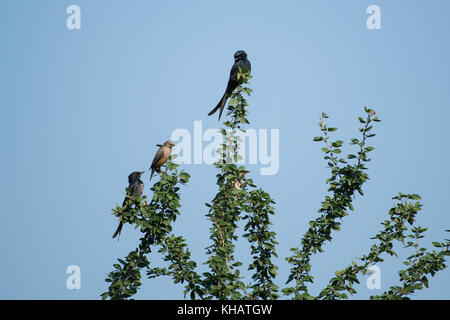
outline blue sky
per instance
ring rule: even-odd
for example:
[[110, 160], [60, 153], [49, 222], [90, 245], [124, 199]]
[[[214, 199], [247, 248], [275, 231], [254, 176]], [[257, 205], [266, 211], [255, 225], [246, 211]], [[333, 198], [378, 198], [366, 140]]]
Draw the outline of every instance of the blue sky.
[[[277, 201], [273, 227], [279, 236], [278, 282], [282, 288], [290, 269], [284, 259], [299, 242], [325, 195], [328, 173], [319, 144], [311, 140], [320, 133], [317, 123], [322, 110], [330, 115], [329, 123], [339, 128], [334, 137], [347, 141], [357, 135], [358, 116], [363, 114], [363, 105], [374, 108], [382, 122], [376, 125], [368, 181], [364, 187], [365, 197], [355, 197], [355, 211], [343, 221], [343, 228], [325, 248], [325, 253], [312, 257], [315, 280], [310, 292], [317, 293], [334, 274], [367, 251], [393, 203], [391, 198], [399, 192], [420, 194], [424, 205], [416, 223], [429, 228], [423, 245], [444, 239], [450, 226], [450, 216], [445, 202], [449, 194], [448, 141], [450, 50], [449, 1], [358, 0], [324, 1], [124, 1], [112, 0], [18, 1], [6, 0], [0, 2], [1, 138], [1, 197], [3, 222], [0, 226], [1, 255], [0, 274], [0, 299], [96, 299], [108, 288], [104, 280], [114, 262], [137, 246], [139, 233], [127, 224], [118, 243], [110, 238], [118, 224], [110, 209], [122, 201], [129, 172], [148, 169], [156, 149], [155, 145], [168, 139], [174, 129], [184, 128], [192, 132], [194, 120], [203, 121], [204, 129], [217, 127], [217, 118], [206, 115], [223, 94], [234, 51], [245, 49], [252, 64], [252, 97], [248, 99], [251, 127], [258, 129], [280, 129], [280, 169], [277, 175], [263, 176], [257, 174], [258, 165], [252, 167], [254, 181]], [[185, 237], [201, 272], [206, 271], [204, 249], [210, 243], [206, 205], [215, 195], [215, 167], [206, 165], [182, 165], [192, 177], [188, 185], [182, 188], [182, 213], [174, 227], [174, 232]], [[381, 290], [367, 290], [364, 275], [355, 298], [363, 299], [382, 292], [398, 282], [397, 272], [408, 252], [397, 246], [400, 259], [387, 257], [381, 268]], [[159, 299], [183, 299], [182, 286], [171, 284], [170, 278], [145, 281], [136, 298]], [[444, 270], [430, 280], [430, 287], [412, 296], [421, 299], [449, 299], [450, 270]], [[81, 290], [66, 289], [66, 267], [73, 264], [81, 267]], [[81, 30], [68, 30], [66, 8], [73, 3], [81, 7]], [[381, 7], [381, 30], [368, 30], [366, 8], [373, 3]], [[248, 263], [247, 243], [237, 247], [236, 257]], [[157, 254], [149, 256], [154, 267], [163, 264]], [[145, 194], [149, 195], [148, 172], [144, 177]]]

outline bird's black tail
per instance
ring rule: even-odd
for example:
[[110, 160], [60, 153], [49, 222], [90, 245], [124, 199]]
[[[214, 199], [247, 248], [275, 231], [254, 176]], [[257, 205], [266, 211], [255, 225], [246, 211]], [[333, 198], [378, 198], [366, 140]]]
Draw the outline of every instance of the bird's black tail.
[[228, 98], [228, 95], [229, 94], [225, 93], [219, 102], [214, 109], [209, 112], [208, 115], [209, 116], [210, 116], [216, 112], [220, 109], [219, 116], [219, 122], [221, 117], [221, 116], [223, 112], [224, 107]]
[[120, 222], [118, 227], [113, 236], [111, 237], [114, 238], [118, 235], [120, 236], [121, 231], [123, 226], [122, 222]]

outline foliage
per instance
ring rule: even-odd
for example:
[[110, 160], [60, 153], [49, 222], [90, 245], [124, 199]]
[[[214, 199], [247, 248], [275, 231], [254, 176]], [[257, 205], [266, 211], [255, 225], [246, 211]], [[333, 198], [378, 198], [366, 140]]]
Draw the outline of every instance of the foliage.
[[[272, 263], [272, 257], [276, 257], [275, 247], [276, 241], [274, 232], [270, 231], [270, 215], [274, 214], [273, 201], [269, 195], [261, 189], [257, 189], [252, 180], [245, 176], [248, 172], [243, 166], [239, 167], [233, 163], [239, 161], [239, 138], [236, 134], [238, 130], [245, 132], [243, 125], [248, 123], [246, 106], [248, 105], [243, 93], [250, 95], [251, 89], [247, 87], [239, 86], [232, 95], [230, 100], [227, 114], [231, 117], [231, 121], [225, 121], [222, 133], [225, 139], [220, 151], [221, 159], [214, 164], [220, 171], [217, 175], [217, 183], [219, 190], [211, 204], [207, 204], [209, 211], [207, 215], [212, 224], [210, 231], [212, 244], [206, 248], [209, 257], [206, 263], [211, 271], [204, 273], [205, 290], [209, 293], [208, 298], [227, 299], [273, 299], [277, 298], [278, 286], [273, 282], [278, 268]], [[252, 280], [256, 283], [247, 285], [241, 280], [239, 267], [242, 263], [234, 260], [234, 243], [237, 239], [235, 233], [240, 217], [248, 222], [243, 229], [247, 232], [243, 235], [250, 242], [253, 261], [247, 268], [253, 271]], [[248, 72], [241, 70], [238, 76], [245, 85], [251, 77]]]
[[[180, 186], [186, 184], [190, 177], [188, 173], [178, 170], [178, 165], [169, 159], [166, 170], [160, 174], [160, 180], [150, 188], [154, 195], [148, 204], [145, 197], [128, 199], [124, 207], [117, 206], [113, 211], [120, 221], [134, 225], [142, 234], [139, 246], [116, 264], [105, 280], [110, 284], [108, 291], [102, 294], [103, 299], [129, 299], [136, 293], [141, 284], [141, 269], [145, 269], [148, 279], [169, 275], [173, 281], [184, 285], [184, 295], [194, 299], [280, 299], [279, 286], [275, 283], [278, 267], [272, 262], [276, 256], [276, 233], [272, 231], [270, 217], [275, 214], [274, 201], [269, 194], [254, 184], [245, 167], [236, 164], [240, 158], [238, 151], [240, 143], [238, 131], [245, 132], [244, 126], [249, 124], [246, 95], [250, 95], [252, 90], [246, 86], [251, 76], [248, 71], [240, 69], [238, 77], [242, 82], [230, 97], [227, 113], [229, 117], [221, 131], [224, 141], [219, 151], [220, 159], [215, 163], [218, 192], [210, 203], [206, 203], [209, 212], [205, 215], [211, 223], [210, 232], [210, 243], [206, 248], [208, 270], [200, 275], [197, 271], [197, 263], [191, 259], [191, 254], [185, 239], [172, 233], [172, 226], [180, 212]], [[365, 117], [358, 117], [360, 138], [350, 138], [350, 145], [356, 147], [356, 153], [341, 157], [344, 142], [340, 140], [332, 141], [330, 135], [338, 129], [326, 124], [329, 115], [322, 113], [319, 124], [322, 134], [312, 140], [324, 143], [322, 150], [330, 171], [330, 176], [326, 181], [328, 192], [318, 211], [319, 217], [309, 222], [309, 228], [301, 239], [299, 246], [291, 249], [292, 255], [286, 258], [291, 267], [286, 283], [290, 285], [281, 290], [284, 295], [296, 299], [345, 299], [357, 292], [353, 285], [359, 283], [358, 276], [367, 273], [372, 265], [383, 262], [382, 254], [398, 256], [393, 248], [395, 241], [415, 250], [404, 262], [408, 269], [399, 271], [401, 285], [391, 287], [388, 291], [370, 299], [406, 299], [414, 292], [428, 286], [428, 276], [446, 268], [446, 258], [449, 254], [449, 240], [433, 243], [438, 250], [434, 252], [419, 246], [419, 240], [427, 228], [413, 226], [416, 216], [421, 209], [420, 198], [417, 194], [400, 194], [392, 199], [398, 201], [389, 212], [389, 218], [382, 223], [383, 228], [373, 239], [377, 241], [368, 252], [343, 270], [338, 270], [325, 288], [316, 296], [309, 293], [308, 286], [314, 279], [311, 273], [311, 256], [324, 251], [324, 244], [331, 241], [333, 232], [341, 229], [342, 219], [354, 210], [352, 203], [356, 195], [364, 195], [362, 187], [369, 178], [367, 172], [368, 154], [375, 149], [367, 144], [369, 139], [376, 135], [372, 132], [374, 123], [379, 121], [374, 110], [364, 107]], [[235, 258], [236, 231], [241, 220], [245, 221], [243, 237], [249, 242], [252, 261], [247, 267], [251, 274], [251, 279], [247, 284], [241, 274], [242, 263]], [[155, 246], [168, 265], [164, 267], [151, 267], [147, 256]]]
[[[179, 166], [168, 159], [166, 172], [161, 174], [161, 180], [154, 184], [152, 188], [153, 194], [151, 201], [147, 204], [145, 197], [129, 200], [135, 205], [133, 209], [125, 211], [121, 207], [117, 207], [113, 212], [122, 222], [135, 225], [135, 228], [139, 228], [143, 235], [137, 248], [129, 253], [125, 260], [118, 258], [118, 263], [114, 265], [115, 270], [109, 273], [105, 281], [110, 283], [109, 290], [101, 295], [103, 299], [109, 298], [114, 299], [125, 299], [134, 295], [141, 284], [141, 274], [140, 270], [143, 268], [150, 268], [150, 263], [145, 255], [151, 252], [151, 246], [158, 245], [168, 250], [172, 250], [171, 243], [181, 241], [178, 239], [171, 242], [168, 237], [172, 229], [172, 224], [180, 213], [178, 209], [180, 207], [179, 200], [179, 184], [183, 184], [187, 183], [190, 176], [182, 170], [179, 174], [177, 168]], [[177, 271], [172, 269], [160, 271], [173, 275]]]
[[354, 164], [348, 163], [346, 159], [340, 157], [343, 140], [330, 141], [329, 133], [335, 132], [338, 128], [329, 127], [325, 122], [329, 115], [322, 113], [319, 124], [322, 136], [315, 137], [313, 141], [320, 141], [326, 145], [321, 149], [325, 154], [324, 158], [327, 162], [332, 176], [325, 181], [329, 186], [328, 192], [331, 194], [326, 196], [319, 211], [321, 215], [316, 219], [308, 223], [310, 227], [301, 240], [301, 247], [292, 248], [293, 255], [286, 259], [292, 266], [287, 283], [295, 281], [295, 287], [288, 287], [282, 290], [285, 295], [293, 295], [295, 299], [314, 299], [308, 292], [307, 283], [313, 283], [313, 278], [310, 274], [311, 266], [310, 261], [312, 253], [323, 252], [323, 244], [332, 239], [331, 234], [333, 230], [339, 231], [342, 218], [348, 215], [348, 210], [353, 211], [352, 203], [355, 192], [363, 195], [362, 186], [368, 179], [366, 163], [370, 161], [367, 154], [375, 148], [366, 145], [367, 139], [376, 135], [369, 132], [372, 130], [372, 122], [379, 122], [374, 110], [365, 108], [366, 120], [360, 117], [359, 120], [362, 126], [359, 130], [362, 136], [361, 141], [356, 138], [351, 139], [351, 143], [359, 148], [357, 155], [350, 154], [346, 157]]

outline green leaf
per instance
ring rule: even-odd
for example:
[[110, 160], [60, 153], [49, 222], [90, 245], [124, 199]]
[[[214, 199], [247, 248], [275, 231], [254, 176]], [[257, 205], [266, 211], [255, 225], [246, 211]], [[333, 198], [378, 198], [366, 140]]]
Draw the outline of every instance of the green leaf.
[[442, 244], [438, 242], [432, 242], [433, 246], [438, 247], [442, 247]]
[[184, 171], [180, 173], [180, 182], [183, 183], [187, 183], [189, 180], [190, 176], [186, 171], [185, 173]]
[[428, 280], [426, 276], [423, 276], [422, 279], [422, 281], [425, 287], [428, 288], [429, 288], [429, 285]]
[[342, 146], [343, 145], [343, 141], [339, 141], [341, 140], [337, 141], [336, 141], [332, 143], [332, 146], [336, 148], [338, 148]]

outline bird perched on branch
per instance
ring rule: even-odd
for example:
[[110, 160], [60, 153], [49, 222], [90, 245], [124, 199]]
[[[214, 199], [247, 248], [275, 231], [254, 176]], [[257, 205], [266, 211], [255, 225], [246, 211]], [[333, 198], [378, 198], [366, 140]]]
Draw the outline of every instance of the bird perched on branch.
[[233, 185], [235, 189], [240, 190], [244, 180], [246, 174], [250, 173], [250, 171], [243, 171], [239, 173], [239, 177], [235, 180]]
[[220, 109], [219, 116], [219, 122], [221, 117], [223, 110], [227, 100], [231, 95], [234, 90], [242, 83], [237, 77], [239, 70], [239, 66], [244, 71], [251, 71], [251, 66], [250, 62], [247, 58], [247, 53], [242, 50], [238, 50], [234, 55], [234, 60], [235, 62], [231, 69], [229, 78], [226, 90], [224, 94], [219, 102], [215, 108], [208, 113], [209, 117], [210, 116]]
[[[124, 212], [129, 209], [129, 204], [127, 204], [127, 200], [131, 198], [133, 198], [140, 197], [142, 194], [144, 189], [144, 185], [142, 181], [140, 179], [141, 175], [145, 173], [145, 171], [139, 172], [135, 171], [128, 176], [128, 180], [129, 184], [127, 194], [124, 200], [122, 205]], [[112, 237], [113, 238], [120, 234], [123, 226], [123, 222], [120, 222], [118, 227]]]
[[151, 165], [149, 169], [151, 172], [150, 181], [155, 171], [159, 172], [160, 171], [160, 167], [166, 162], [169, 157], [171, 153], [172, 147], [175, 146], [174, 142], [170, 141], [172, 140], [167, 140], [159, 149], [156, 153]]

